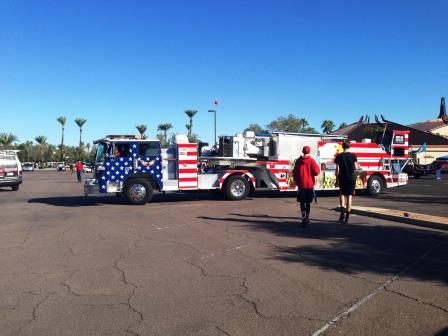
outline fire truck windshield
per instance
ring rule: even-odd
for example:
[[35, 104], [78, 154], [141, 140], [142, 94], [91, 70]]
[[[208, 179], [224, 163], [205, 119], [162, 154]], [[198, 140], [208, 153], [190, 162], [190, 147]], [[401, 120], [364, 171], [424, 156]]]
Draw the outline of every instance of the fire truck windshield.
[[106, 144], [102, 143], [100, 143], [97, 148], [95, 160], [96, 163], [101, 163], [104, 159], [106, 151]]

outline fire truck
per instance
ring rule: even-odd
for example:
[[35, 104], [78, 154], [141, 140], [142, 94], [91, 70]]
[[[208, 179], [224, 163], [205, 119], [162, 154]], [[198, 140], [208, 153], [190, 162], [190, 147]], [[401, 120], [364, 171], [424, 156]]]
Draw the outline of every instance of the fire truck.
[[[177, 135], [174, 142], [167, 148], [162, 149], [159, 140], [145, 140], [129, 135], [110, 135], [93, 142], [97, 145], [93, 178], [85, 179], [84, 195], [103, 194], [114, 194], [125, 197], [130, 204], [144, 204], [150, 201], [154, 192], [176, 192], [216, 190], [221, 191], [230, 200], [240, 200], [246, 198], [249, 193], [259, 190], [293, 191], [297, 188], [292, 182], [292, 170], [303, 146], [308, 145], [311, 149], [311, 154], [321, 167], [321, 172], [317, 180], [316, 190], [337, 190], [334, 159], [338, 152], [342, 150], [342, 142], [347, 140], [344, 136], [275, 132], [265, 135], [255, 135], [252, 131], [234, 136], [223, 136], [219, 138], [219, 146], [208, 148], [196, 143], [190, 143], [185, 135]], [[385, 189], [407, 184], [408, 176], [402, 172], [408, 161], [408, 131], [394, 131], [389, 144], [374, 144], [367, 140], [351, 143], [351, 151], [357, 155], [361, 170], [357, 171], [356, 189], [366, 189], [372, 195], [377, 195]]]

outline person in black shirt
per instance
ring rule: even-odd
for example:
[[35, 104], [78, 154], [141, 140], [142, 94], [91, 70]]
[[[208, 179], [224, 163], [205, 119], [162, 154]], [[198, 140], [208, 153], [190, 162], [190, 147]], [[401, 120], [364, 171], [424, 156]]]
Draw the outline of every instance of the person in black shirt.
[[347, 142], [342, 143], [343, 152], [337, 155], [335, 159], [336, 167], [336, 177], [339, 185], [340, 191], [340, 214], [339, 221], [348, 223], [352, 205], [352, 196], [354, 193], [356, 181], [356, 176], [355, 171], [358, 166], [357, 159], [356, 155], [348, 151], [351, 145]]

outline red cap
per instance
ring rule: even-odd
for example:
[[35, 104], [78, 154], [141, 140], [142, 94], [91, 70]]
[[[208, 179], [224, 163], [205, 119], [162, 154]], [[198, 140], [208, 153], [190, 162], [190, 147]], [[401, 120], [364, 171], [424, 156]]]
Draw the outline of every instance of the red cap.
[[311, 150], [309, 146], [304, 146], [302, 152], [305, 154], [309, 154]]

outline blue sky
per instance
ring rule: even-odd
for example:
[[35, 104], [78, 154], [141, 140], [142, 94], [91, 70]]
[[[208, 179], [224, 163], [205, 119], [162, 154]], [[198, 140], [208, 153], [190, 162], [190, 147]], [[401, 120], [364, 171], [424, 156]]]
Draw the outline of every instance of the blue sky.
[[150, 137], [154, 137], [158, 123], [173, 123], [173, 132], [184, 133], [187, 120], [184, 110], [195, 109], [199, 111], [194, 120], [194, 132], [207, 141], [213, 140], [213, 115], [207, 112], [217, 98], [218, 134], [234, 134], [253, 122], [265, 125], [276, 118], [291, 113], [306, 119], [317, 129], [325, 118], [337, 123], [355, 121], [362, 115], [383, 114], [386, 118], [406, 124], [437, 117], [441, 96], [448, 96], [448, 2], [444, 0], [420, 1], [405, 0], [327, 1], [208, 0], [172, 1], [119, 1], [113, 0], [43, 1], [0, 0], [0, 132], [12, 132], [22, 141], [31, 140], [39, 134], [47, 135], [49, 143], [60, 143], [60, 127], [55, 118], [62, 115], [67, 117], [66, 144], [76, 145], [79, 134], [73, 119], [80, 117], [87, 119], [84, 129], [84, 140], [89, 142], [106, 134], [134, 134], [136, 124], [147, 124]]

